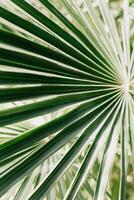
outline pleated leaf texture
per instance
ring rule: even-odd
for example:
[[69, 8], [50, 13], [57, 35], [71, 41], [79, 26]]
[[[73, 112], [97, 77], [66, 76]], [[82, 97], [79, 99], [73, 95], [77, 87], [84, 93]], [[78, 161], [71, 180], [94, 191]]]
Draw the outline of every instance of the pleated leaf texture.
[[[122, 0], [124, 1], [86, 0], [0, 0], [0, 200], [7, 200], [120, 200], [127, 200], [128, 191], [128, 179], [134, 185], [133, 173], [134, 165], [134, 44], [134, 1]], [[114, 8], [114, 3], [121, 4], [119, 9]], [[119, 177], [114, 183], [114, 176]]]

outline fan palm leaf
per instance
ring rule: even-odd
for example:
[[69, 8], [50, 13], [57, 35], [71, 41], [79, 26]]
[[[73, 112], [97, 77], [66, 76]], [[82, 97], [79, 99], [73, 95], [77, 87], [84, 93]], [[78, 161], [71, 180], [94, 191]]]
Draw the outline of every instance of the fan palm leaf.
[[[1, 0], [0, 5], [0, 67], [0, 101], [1, 105], [0, 116], [0, 198], [5, 200], [10, 198], [16, 200], [27, 199], [31, 200], [50, 199], [62, 199], [67, 200], [80, 199], [91, 199], [98, 200], [111, 199], [126, 200], [128, 166], [130, 162], [134, 166], [134, 136], [133, 132], [134, 104], [133, 98], [134, 92], [134, 69], [133, 26], [133, 17], [131, 9], [133, 9], [133, 1], [123, 0], [123, 10], [120, 8], [115, 17], [112, 8], [113, 0], [108, 3], [103, 0], [94, 1], [86, 0], [79, 1], [71, 0], [61, 0], [55, 5], [56, 1], [40, 0]], [[110, 188], [112, 169], [118, 155], [120, 159], [120, 176], [118, 186], [119, 188], [117, 197], [113, 196]]]

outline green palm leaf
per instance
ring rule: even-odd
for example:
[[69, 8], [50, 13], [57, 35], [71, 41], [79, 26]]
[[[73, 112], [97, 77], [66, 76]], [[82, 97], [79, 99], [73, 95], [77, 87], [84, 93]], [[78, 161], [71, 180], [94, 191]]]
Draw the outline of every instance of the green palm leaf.
[[[134, 163], [134, 142], [133, 129], [134, 107], [133, 95], [134, 93], [134, 74], [133, 67], [134, 63], [133, 32], [133, 1], [124, 0], [122, 8], [117, 9], [116, 17], [113, 8], [118, 2], [111, 1], [107, 2], [102, 0], [95, 1], [85, 0], [63, 0], [57, 1], [51, 0], [1, 0], [0, 5], [0, 104], [0, 195], [2, 200], [10, 199], [17, 200], [38, 200], [42, 199], [49, 200], [57, 199], [71, 200], [75, 199], [82, 200], [91, 199], [98, 200], [111, 199], [126, 200], [127, 189], [128, 169], [133, 171]], [[113, 194], [112, 180], [113, 170], [115, 166], [121, 171], [118, 177], [117, 185], [119, 189], [116, 194]], [[121, 164], [115, 162], [118, 157]]]

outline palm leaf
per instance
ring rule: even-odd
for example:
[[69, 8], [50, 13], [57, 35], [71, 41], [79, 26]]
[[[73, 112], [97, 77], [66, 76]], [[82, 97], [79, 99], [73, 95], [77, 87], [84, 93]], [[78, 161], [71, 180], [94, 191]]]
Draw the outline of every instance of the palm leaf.
[[[24, 199], [35, 200], [46, 199], [44, 200], [62, 199], [66, 200], [79, 199], [92, 199], [97, 200], [110, 199], [114, 199], [113, 193], [111, 185], [112, 179], [112, 168], [116, 164], [121, 171], [119, 179], [120, 184], [117, 199], [125, 200], [127, 191], [127, 179], [128, 169], [132, 164], [134, 167], [134, 145], [133, 128], [134, 108], [133, 95], [134, 91], [133, 78], [134, 51], [133, 46], [133, 22], [131, 9], [133, 9], [133, 2], [125, 0], [123, 3], [124, 7], [118, 10], [115, 17], [112, 6], [118, 2], [111, 1], [108, 2], [100, 0], [96, 1], [84, 0], [62, 0], [58, 1], [40, 0], [2, 0], [0, 6], [0, 98], [0, 196], [3, 200], [8, 199], [19, 200]], [[118, 155], [120, 160], [120, 165], [115, 161]]]

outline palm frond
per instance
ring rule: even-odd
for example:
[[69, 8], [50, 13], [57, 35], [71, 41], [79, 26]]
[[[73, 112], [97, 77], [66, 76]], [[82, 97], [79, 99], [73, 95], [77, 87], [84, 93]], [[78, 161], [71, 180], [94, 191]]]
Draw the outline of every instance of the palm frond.
[[[25, 200], [38, 200], [42, 199], [47, 200], [59, 199], [70, 200], [76, 199], [80, 200], [84, 199], [105, 200], [125, 200], [127, 192], [128, 171], [131, 169], [132, 174], [134, 167], [134, 136], [133, 132], [134, 104], [134, 53], [133, 30], [134, 17], [133, 13], [134, 7], [133, 1], [124, 0], [122, 5], [117, 1], [110, 1], [100, 0], [96, 1], [84, 0], [5, 0], [1, 0], [0, 5], [0, 103], [0, 194], [1, 200]], [[112, 176], [115, 165], [121, 171], [117, 181], [118, 188], [117, 195], [113, 195]], [[116, 13], [114, 8], [118, 3]], [[121, 163], [116, 163], [117, 157]]]

